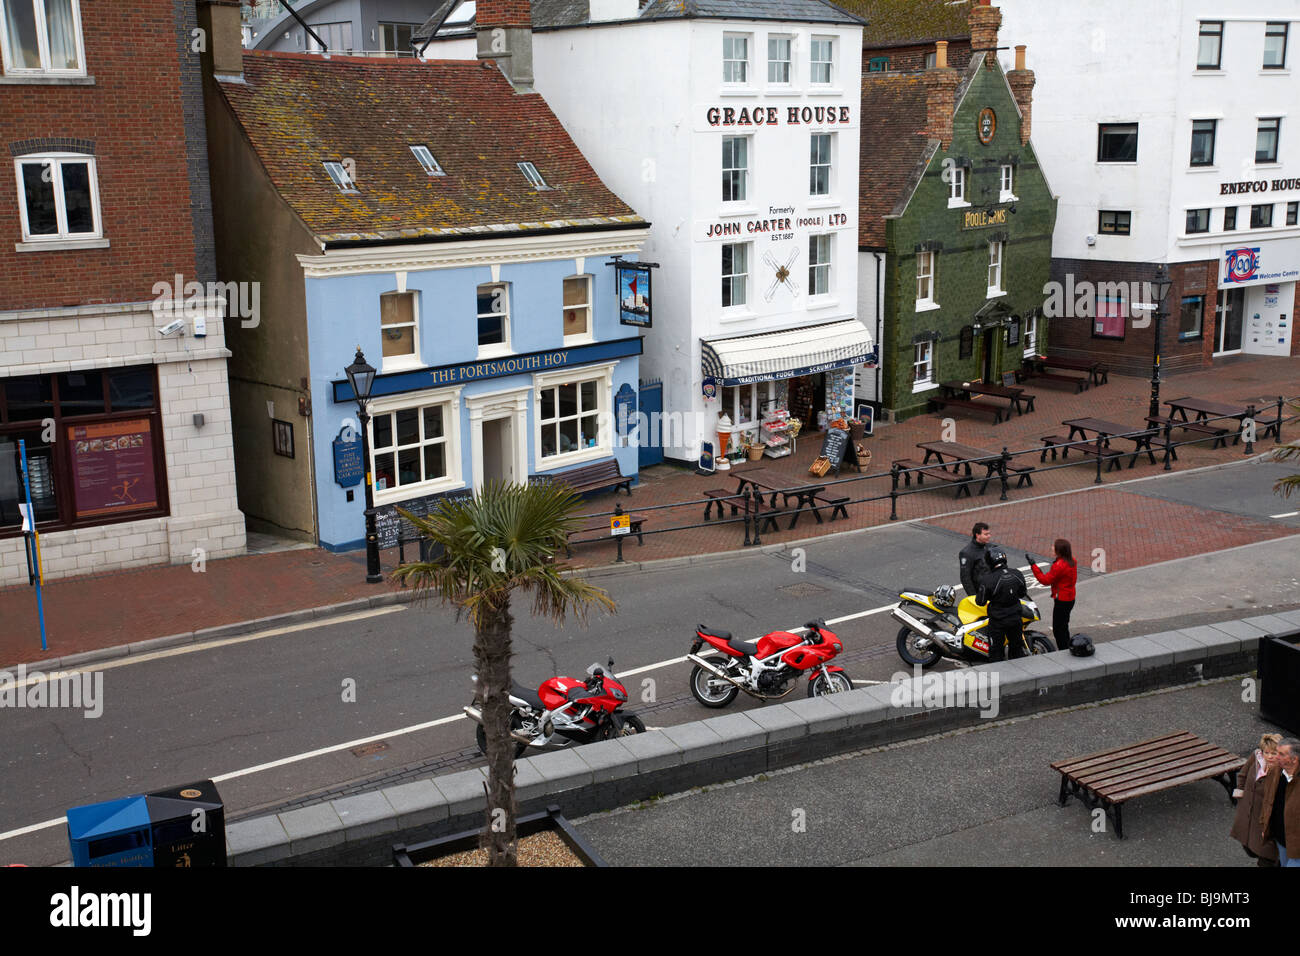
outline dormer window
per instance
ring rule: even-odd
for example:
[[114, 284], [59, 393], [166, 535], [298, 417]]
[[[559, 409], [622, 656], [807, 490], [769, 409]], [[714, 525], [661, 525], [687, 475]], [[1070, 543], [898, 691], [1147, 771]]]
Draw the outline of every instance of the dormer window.
[[331, 179], [341, 192], [351, 194], [358, 192], [355, 184], [344, 164], [340, 162], [324, 162], [324, 166]]
[[445, 172], [433, 156], [427, 146], [421, 145], [412, 145], [410, 148], [414, 156], [428, 175], [433, 176], [444, 176]]
[[519, 162], [517, 166], [533, 187], [538, 190], [547, 190], [551, 188], [546, 183], [532, 162]]

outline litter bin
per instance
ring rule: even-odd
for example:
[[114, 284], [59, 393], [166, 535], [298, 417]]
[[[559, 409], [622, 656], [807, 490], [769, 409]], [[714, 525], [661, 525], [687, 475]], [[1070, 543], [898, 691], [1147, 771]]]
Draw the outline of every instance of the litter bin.
[[213, 783], [206, 780], [170, 789], [69, 809], [66, 814], [70, 846], [74, 867], [223, 867], [227, 865], [224, 826], [224, 806]]
[[1260, 696], [1260, 714], [1262, 718], [1287, 730], [1293, 735], [1300, 735], [1300, 628], [1290, 631], [1274, 634], [1261, 640], [1259, 645], [1258, 668], [1262, 686]]

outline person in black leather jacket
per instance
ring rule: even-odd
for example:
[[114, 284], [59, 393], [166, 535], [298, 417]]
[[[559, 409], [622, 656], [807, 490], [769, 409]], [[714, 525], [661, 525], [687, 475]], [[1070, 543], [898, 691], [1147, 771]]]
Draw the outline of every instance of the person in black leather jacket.
[[1027, 596], [1027, 583], [1021, 571], [1008, 568], [1006, 554], [995, 548], [990, 548], [987, 557], [989, 569], [980, 580], [977, 596], [979, 604], [986, 604], [989, 622], [985, 630], [989, 646], [988, 660], [992, 662], [1004, 660], [1008, 646], [1011, 658], [1026, 656], [1022, 630], [1021, 598]]
[[991, 530], [986, 522], [978, 522], [973, 526], [971, 540], [959, 553], [961, 583], [967, 596], [975, 596], [981, 576], [987, 571], [986, 554], [991, 545]]

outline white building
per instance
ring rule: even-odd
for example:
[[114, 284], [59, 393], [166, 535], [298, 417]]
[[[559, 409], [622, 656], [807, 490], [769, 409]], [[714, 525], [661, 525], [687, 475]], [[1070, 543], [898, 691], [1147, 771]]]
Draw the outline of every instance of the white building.
[[[606, 184], [653, 223], [641, 259], [662, 265], [654, 274], [654, 326], [646, 333], [642, 375], [663, 378], [663, 408], [670, 425], [660, 437], [667, 457], [688, 461], [699, 457], [702, 441], [717, 444], [717, 423], [723, 411], [732, 422], [732, 448], [741, 436], [758, 437], [762, 415], [786, 408], [815, 426], [820, 410], [833, 419], [853, 415], [853, 370], [872, 359], [872, 336], [857, 317], [857, 246], [861, 20], [821, 0], [700, 0], [688, 5], [657, 0], [594, 0], [589, 4], [533, 0], [530, 23], [519, 22], [520, 2], [478, 0], [477, 55], [496, 58], [517, 84], [534, 83]], [[472, 56], [471, 39], [452, 31], [438, 35], [425, 52], [427, 57]], [[706, 379], [715, 379], [716, 398], [704, 398]]]
[[[1054, 238], [1055, 278], [1062, 282], [1150, 280], [1155, 263], [1169, 263], [1174, 283], [1163, 345], [1165, 367], [1199, 368], [1228, 353], [1300, 355], [1293, 336], [1300, 268], [1300, 75], [1296, 35], [1300, 10], [1294, 0], [1223, 0], [1209, 5], [1176, 0], [1145, 0], [1138, 21], [1132, 4], [1121, 0], [998, 0], [1004, 33], [1026, 43], [1036, 66], [1033, 143], [1062, 189]], [[1117, 301], [1102, 315], [1054, 325], [1053, 353], [1109, 356], [1116, 368], [1150, 369], [1153, 332], [1128, 323], [1132, 301]]]

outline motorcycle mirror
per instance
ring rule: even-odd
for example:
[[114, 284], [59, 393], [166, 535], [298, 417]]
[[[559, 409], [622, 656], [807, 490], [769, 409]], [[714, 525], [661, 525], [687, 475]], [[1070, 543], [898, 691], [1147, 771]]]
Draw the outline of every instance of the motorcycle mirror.
[[607, 662], [608, 669], [612, 672], [614, 667], [614, 661], [612, 657], [610, 657]]

